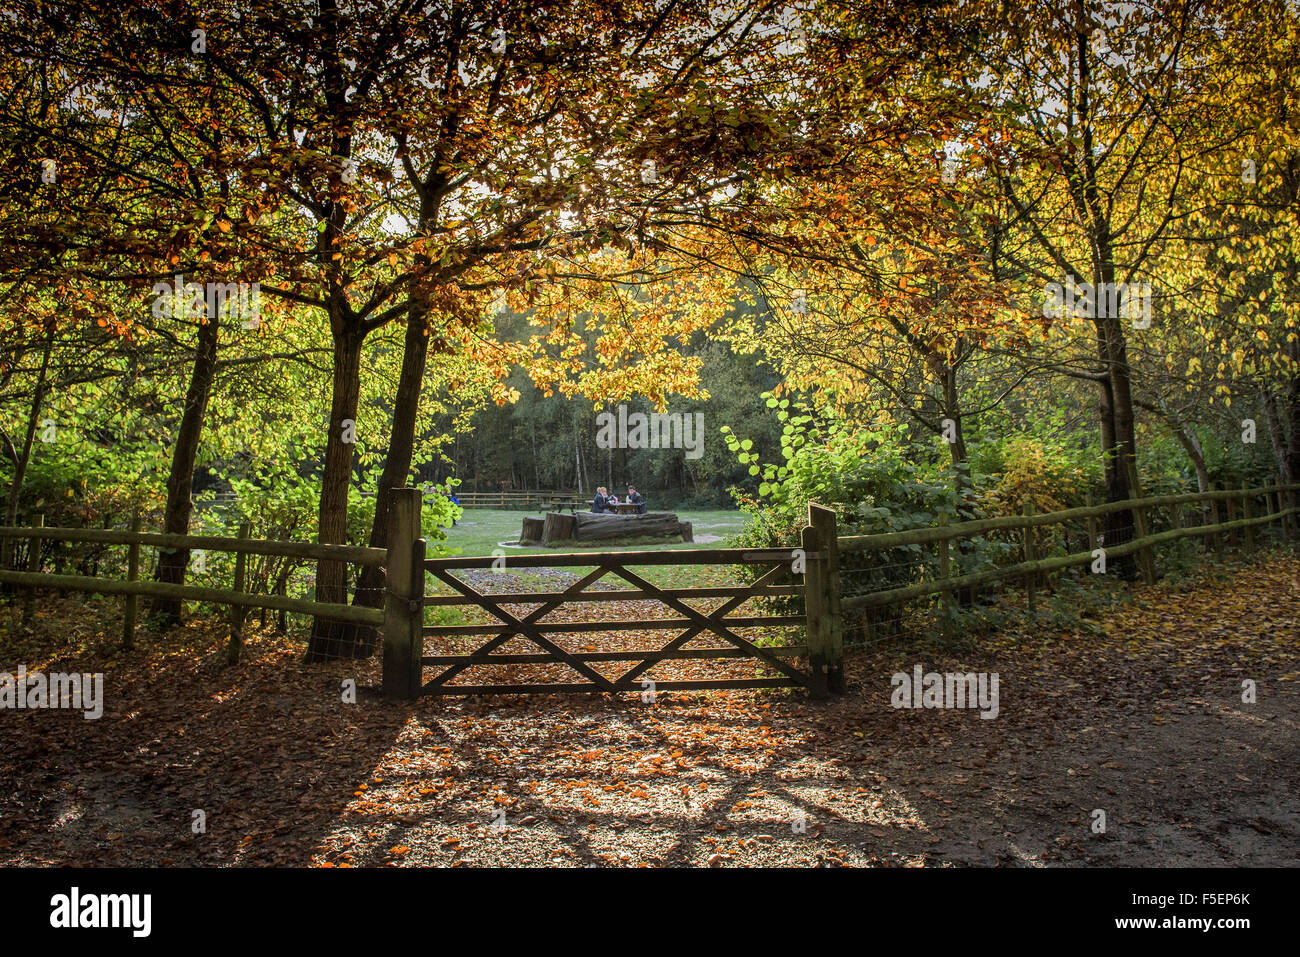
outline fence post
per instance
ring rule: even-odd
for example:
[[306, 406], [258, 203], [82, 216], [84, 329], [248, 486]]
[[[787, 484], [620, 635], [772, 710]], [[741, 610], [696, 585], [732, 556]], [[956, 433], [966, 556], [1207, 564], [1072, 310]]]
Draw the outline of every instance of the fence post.
[[[1242, 481], [1242, 492], [1243, 518], [1248, 520], [1253, 517], [1253, 508], [1249, 492], [1250, 486], [1249, 481]], [[1255, 528], [1252, 524], [1244, 528], [1246, 548], [1250, 556], [1254, 556], [1256, 548], [1256, 541]]]
[[[138, 595], [127, 595], [125, 600], [123, 626], [122, 649], [126, 651], [133, 650], [138, 606]], [[127, 582], [135, 582], [139, 579], [140, 547], [138, 541], [128, 545]], [[136, 508], [133, 512], [130, 529], [132, 533], [140, 533], [142, 525], [140, 510]]]
[[[1222, 533], [1225, 551], [1229, 550], [1232, 545], [1240, 542], [1239, 531], [1234, 529], [1230, 529]], [[1237, 518], [1237, 513], [1236, 502], [1233, 497], [1229, 497], [1225, 500], [1228, 523], [1235, 522]], [[1228, 484], [1224, 483], [1224, 491], [1228, 490]]]
[[[1278, 486], [1279, 510], [1284, 511], [1300, 502], [1300, 491], [1293, 490], [1284, 491], [1282, 487], [1283, 483], [1279, 481]], [[1283, 517], [1284, 536], [1288, 540], [1295, 538], [1300, 532], [1300, 517], [1294, 515]]]
[[[248, 613], [247, 606], [231, 605], [231, 629], [226, 662], [228, 666], [238, 664], [243, 641], [243, 629]], [[235, 559], [233, 590], [237, 593], [244, 593], [246, 583], [246, 552], [237, 552]], [[245, 521], [240, 526], [237, 537], [242, 540], [249, 538], [251, 529], [249, 522]]]
[[[1289, 521], [1288, 516], [1281, 514], [1286, 508], [1285, 500], [1281, 482], [1279, 478], [1272, 483], [1273, 495], [1273, 500], [1276, 504], [1276, 509], [1279, 514], [1279, 529], [1281, 542], [1285, 542], [1289, 537]], [[1274, 507], [1270, 505], [1270, 512]]]
[[[1139, 563], [1145, 583], [1150, 586], [1156, 584], [1157, 578], [1153, 553], [1150, 547], [1143, 546], [1138, 551]], [[1139, 540], [1147, 538], [1150, 533], [1147, 508], [1141, 505], [1136, 505], [1133, 509], [1136, 536]], [[1132, 495], [1135, 500], [1139, 500], [1144, 496], [1135, 482], [1132, 486]]]
[[803, 537], [805, 551], [815, 550], [822, 556], [817, 560], [807, 560], [805, 576], [805, 600], [808, 618], [807, 629], [810, 666], [813, 682], [810, 692], [815, 698], [826, 698], [829, 692], [842, 693], [845, 685], [843, 670], [843, 631], [840, 604], [840, 590], [836, 517], [833, 510], [809, 502], [808, 507], [808, 526]]
[[420, 693], [422, 674], [424, 586], [424, 542], [420, 537], [422, 496], [419, 489], [394, 489], [390, 508], [385, 583], [385, 605], [383, 675], [383, 691], [386, 698], [413, 699]]
[[[1033, 528], [1027, 527], [1022, 530], [1022, 557], [1024, 562], [1028, 563], [1036, 560], [1033, 539]], [[1027, 599], [1029, 611], [1036, 619], [1037, 615], [1036, 604], [1036, 592], [1037, 572], [1030, 572], [1026, 577]], [[1024, 504], [1023, 515], [1028, 518], [1035, 515], [1035, 507], [1032, 501], [1027, 499]]]
[[[1293, 515], [1288, 518], [1289, 523], [1290, 533], [1292, 540], [1300, 536], [1300, 516]], [[1292, 489], [1287, 495], [1286, 508], [1294, 508], [1300, 505], [1300, 490]]]
[[[1212, 525], [1220, 524], [1223, 520], [1222, 516], [1223, 512], [1217, 499], [1208, 499], [1204, 504], [1207, 511], [1207, 524]], [[1202, 538], [1207, 552], [1212, 549], [1217, 553], [1221, 553], [1225, 550], [1226, 532], [1221, 532]], [[1212, 481], [1209, 488], [1210, 493], [1216, 490]]]
[[[1088, 550], [1090, 553], [1094, 551], [1098, 548], [1098, 525], [1096, 517], [1090, 513], [1086, 518], [1088, 539]], [[1095, 498], [1093, 492], [1089, 490], [1086, 497], [1086, 504], [1089, 509], [1093, 508], [1095, 504]]]
[[[953, 594], [951, 589], [945, 587], [941, 593], [941, 632], [945, 639], [951, 638], [952, 632], [952, 606]], [[946, 581], [950, 577], [950, 564], [951, 560], [949, 539], [944, 539], [939, 542], [939, 574], [941, 581]], [[946, 527], [949, 523], [949, 516], [945, 513], [940, 513], [938, 523], [939, 527]]]
[[[24, 628], [30, 627], [34, 619], [35, 607], [35, 586], [26, 589], [22, 614], [22, 624]], [[40, 573], [40, 549], [41, 539], [37, 536], [33, 536], [29, 541], [28, 573]], [[44, 524], [44, 513], [35, 516], [34, 523], [34, 528], [42, 528]]]

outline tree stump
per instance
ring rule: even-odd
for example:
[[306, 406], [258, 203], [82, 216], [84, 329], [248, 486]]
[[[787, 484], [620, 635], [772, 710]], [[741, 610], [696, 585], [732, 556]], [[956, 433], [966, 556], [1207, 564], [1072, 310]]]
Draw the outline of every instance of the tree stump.
[[679, 529], [682, 542], [694, 542], [692, 522], [679, 522]]
[[544, 529], [544, 519], [540, 518], [534, 518], [524, 517], [520, 539], [521, 543], [537, 544], [541, 542]]
[[575, 539], [575, 516], [557, 512], [549, 512], [545, 517], [541, 537], [541, 544], [548, 545], [554, 542]]

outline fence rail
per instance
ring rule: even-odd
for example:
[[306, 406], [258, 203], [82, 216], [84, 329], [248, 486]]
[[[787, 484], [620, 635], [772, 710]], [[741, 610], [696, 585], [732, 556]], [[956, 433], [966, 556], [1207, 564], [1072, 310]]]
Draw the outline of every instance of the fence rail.
[[[708, 549], [541, 554], [518, 554], [507, 559], [512, 569], [543, 568], [589, 569], [567, 587], [554, 591], [487, 593], [464, 579], [463, 572], [494, 567], [501, 557], [453, 557], [424, 559], [424, 541], [419, 539], [419, 492], [398, 491], [391, 514], [388, 618], [385, 624], [385, 692], [396, 696], [641, 691], [648, 671], [661, 662], [681, 659], [752, 658], [777, 673], [775, 677], [653, 681], [656, 689], [745, 688], [799, 686], [820, 697], [839, 686], [839, 627], [821, 620], [835, 604], [825, 593], [833, 580], [825, 564], [834, 552], [834, 514], [812, 505], [802, 549]], [[768, 566], [749, 586], [722, 588], [663, 587], [633, 571], [640, 566], [736, 565]], [[607, 652], [568, 650], [551, 636], [602, 631], [635, 632], [676, 631], [677, 635], [661, 647]], [[657, 601], [676, 617], [542, 621], [569, 604], [634, 600]], [[461, 676], [471, 669], [504, 665], [560, 665], [580, 679], [466, 684]], [[732, 616], [750, 598], [805, 596], [806, 614]], [[768, 649], [737, 633], [740, 628], [806, 626], [807, 642]], [[485, 624], [425, 625], [424, 608], [449, 606], [473, 607], [496, 621]], [[486, 636], [488, 640], [467, 653], [425, 652], [425, 640]], [[426, 595], [425, 575], [431, 575], [453, 591], [450, 595]], [[611, 676], [594, 667], [594, 663], [636, 662], [632, 667]], [[723, 642], [721, 646], [688, 649], [685, 645], [705, 634]], [[598, 591], [586, 590], [609, 576], [629, 587]], [[708, 610], [690, 602], [703, 598], [726, 599]], [[525, 651], [506, 647], [516, 640], [536, 646]], [[805, 656], [810, 664], [805, 671], [788, 660]], [[431, 665], [440, 669], [426, 682], [423, 670]], [[802, 583], [784, 582], [802, 574]], [[527, 613], [515, 609], [535, 605]]]
[[[363, 566], [383, 567], [387, 559], [386, 549], [314, 543], [140, 532], [138, 515], [131, 530], [45, 527], [41, 518], [33, 528], [0, 526], [0, 538], [26, 539], [30, 541], [28, 571], [0, 569], [0, 583], [27, 589], [23, 621], [30, 624], [34, 589], [42, 588], [125, 596], [123, 648], [132, 648], [136, 621], [136, 601], [140, 596], [223, 604], [232, 608], [232, 657], [240, 642], [243, 617], [236, 609], [258, 608], [316, 616], [354, 624], [383, 625], [383, 609], [293, 598], [280, 594], [261, 595], [244, 592], [244, 557], [249, 554], [334, 561]], [[139, 580], [140, 546], [233, 553], [236, 557], [233, 589]], [[126, 580], [100, 578], [95, 576], [41, 573], [38, 546], [45, 541], [128, 546]]]
[[1217, 490], [1140, 498], [1023, 516], [1007, 516], [891, 533], [839, 537], [839, 551], [845, 553], [912, 544], [925, 544], [1002, 530], [1015, 530], [1060, 524], [1101, 517], [1111, 513], [1206, 501], [1233, 501], [1242, 499], [1243, 495], [1256, 496], [1300, 489], [1300, 483], [1292, 485], [1273, 485], [1241, 490]]
[[[509, 609], [518, 602], [508, 596], [481, 592], [453, 574], [455, 569], [480, 567], [477, 560], [437, 559], [424, 561], [424, 569], [455, 590], [460, 604], [478, 606], [500, 621], [494, 625], [438, 625], [421, 627], [422, 638], [487, 635], [495, 636], [469, 655], [421, 655], [421, 665], [446, 665], [432, 680], [421, 685], [420, 694], [484, 694], [483, 688], [506, 686], [453, 684], [452, 680], [470, 668], [523, 662], [563, 664], [589, 680], [584, 686], [571, 683], [515, 683], [508, 686], [516, 693], [533, 693], [564, 690], [640, 691], [642, 678], [655, 664], [678, 657], [688, 642], [708, 632], [734, 647], [691, 649], [690, 658], [701, 659], [747, 656], [763, 661], [784, 677], [767, 679], [722, 678], [675, 683], [682, 688], [719, 688], [793, 686], [811, 687], [810, 677], [777, 655], [737, 634], [733, 629], [767, 626], [803, 626], [805, 615], [731, 617], [730, 613], [754, 596], [764, 594], [771, 581], [789, 576], [793, 557], [789, 551], [769, 554], [763, 564], [774, 565], [750, 588], [742, 588], [719, 607], [706, 612], [686, 603], [687, 593], [699, 590], [656, 586], [631, 570], [630, 565], [735, 564], [744, 561], [745, 550], [715, 550], [686, 553], [641, 552], [589, 555], [521, 556], [514, 561], [517, 567], [593, 566], [593, 570], [562, 591], [541, 593], [532, 612], [520, 618]], [[627, 600], [632, 593], [656, 600], [685, 617], [543, 622], [539, 619], [563, 608], [573, 598], [589, 597], [583, 590], [611, 574], [634, 586], [603, 593]], [[602, 631], [637, 632], [679, 630], [678, 636], [662, 647], [591, 657], [588, 653], [568, 651], [547, 636]], [[542, 647], [548, 655], [497, 655], [493, 651], [520, 637]], [[614, 662], [634, 660], [638, 665], [613, 678], [591, 667], [590, 662]], [[807, 653], [807, 646], [796, 646], [793, 653]]]
[[135, 580], [116, 580], [82, 576], [0, 571], [0, 581], [29, 588], [50, 588], [94, 593], [173, 598], [187, 601], [198, 601], [235, 606], [281, 610], [361, 624], [383, 624], [382, 610], [341, 604], [324, 603], [275, 595], [255, 595], [223, 589]]
[[[383, 627], [383, 691], [391, 697], [414, 698], [421, 695], [591, 691], [638, 691], [646, 673], [663, 660], [752, 658], [776, 672], [773, 677], [654, 681], [660, 689], [802, 687], [818, 698], [843, 689], [844, 612], [861, 612], [939, 594], [946, 628], [955, 591], [999, 580], [1025, 578], [1032, 609], [1036, 583], [1048, 574], [1097, 559], [1099, 518], [1132, 510], [1136, 532], [1131, 540], [1102, 545], [1104, 558], [1138, 555], [1144, 576], [1155, 581], [1154, 547], [1184, 539], [1241, 532], [1246, 548], [1253, 548], [1257, 529], [1278, 522], [1286, 538], [1300, 528], [1300, 483], [1140, 498], [1045, 513], [977, 520], [884, 534], [837, 536], [835, 512], [811, 503], [798, 549], [711, 548], [682, 550], [519, 554], [507, 558], [513, 568], [589, 568], [568, 587], [555, 591], [483, 592], [457, 575], [495, 566], [500, 556], [426, 558], [420, 531], [421, 490], [394, 489], [387, 549], [250, 539], [246, 524], [237, 538], [140, 532], [138, 514], [131, 530], [47, 528], [39, 516], [31, 528], [0, 527], [0, 537], [31, 541], [26, 571], [0, 570], [0, 582], [27, 589], [23, 620], [30, 623], [34, 589], [49, 588], [126, 596], [123, 647], [131, 648], [137, 597], [146, 596], [223, 604], [232, 607], [231, 661], [237, 660], [244, 610], [257, 607]], [[244, 592], [244, 557], [250, 554], [344, 562], [385, 571], [385, 607], [380, 609]], [[933, 543], [938, 549], [938, 576], [866, 594], [843, 595], [840, 556]], [[140, 546], [228, 552], [236, 555], [233, 590], [138, 580]], [[41, 572], [39, 542], [58, 541], [129, 546], [126, 581]], [[639, 575], [636, 566], [766, 565], [748, 586], [662, 587]], [[953, 575], [951, 543], [995, 532], [1022, 532], [1020, 562]], [[611, 651], [570, 651], [553, 642], [551, 635], [603, 631], [632, 633], [664, 630], [680, 632], [662, 647]], [[460, 684], [453, 679], [479, 665], [565, 665], [586, 681]], [[594, 621], [542, 621], [565, 605], [658, 600], [674, 618], [623, 617]], [[1039, 556], [1032, 530], [1086, 523], [1088, 551], [1072, 551], [1065, 535], [1064, 554]], [[803, 626], [806, 640], [768, 648], [736, 633], [737, 628]], [[496, 620], [488, 623], [425, 625], [425, 608], [474, 607]], [[747, 600], [801, 598], [803, 613], [733, 615]], [[425, 639], [492, 636], [469, 654], [425, 653]], [[1209, 503], [1214, 522], [1178, 527], [1178, 506]], [[1170, 508], [1171, 529], [1152, 531], [1152, 514]], [[595, 591], [586, 590], [607, 575], [621, 580], [626, 587]], [[453, 594], [425, 594], [428, 574], [450, 587]], [[697, 637], [710, 634], [724, 643], [710, 648], [684, 647]], [[637, 663], [612, 677], [592, 664]], [[533, 643], [537, 650], [502, 650], [515, 638]], [[924, 573], [925, 565], [909, 559], [908, 574]], [[723, 599], [716, 607], [701, 609], [698, 599]], [[1226, 505], [1227, 521], [1218, 521], [1218, 502]], [[426, 683], [427, 666], [441, 669]], [[522, 605], [537, 606], [525, 614], [512, 611]]]
[[[911, 545], [938, 544], [940, 574], [933, 579], [891, 589], [841, 598], [842, 608], [852, 611], [879, 608], [937, 594], [942, 596], [946, 621], [954, 591], [1000, 580], [1023, 578], [1035, 579], [1069, 567], [1092, 563], [1098, 559], [1095, 520], [1115, 512], [1134, 511], [1136, 529], [1147, 532], [1126, 542], [1105, 545], [1100, 550], [1105, 559], [1136, 554], [1142, 558], [1143, 575], [1153, 582], [1155, 573], [1151, 550], [1156, 546], [1184, 539], [1244, 531], [1251, 535], [1257, 527], [1279, 522], [1286, 534], [1289, 520], [1300, 514], [1300, 507], [1286, 507], [1284, 494], [1300, 491], [1300, 484], [1274, 485], [1260, 487], [1158, 496], [1043, 513], [985, 519], [892, 533], [839, 538], [840, 553], [850, 554]], [[1024, 531], [1042, 527], [1063, 526], [1080, 521], [1089, 522], [1089, 550], [1044, 558], [1035, 557], [1036, 546], [1026, 533], [1020, 562], [954, 576], [950, 574], [950, 544], [955, 540], [967, 539], [994, 531]], [[1151, 532], [1148, 514], [1150, 509], [1210, 501], [1241, 505], [1245, 518]], [[1277, 509], [1253, 515], [1252, 501], [1263, 496], [1266, 502], [1277, 501]], [[1035, 595], [1030, 585], [1031, 607]]]
[[455, 494], [461, 508], [527, 508], [557, 499], [579, 499], [583, 494], [576, 491], [554, 490], [519, 490], [492, 492], [470, 491], [462, 492], [456, 489]]
[[42, 526], [38, 528], [0, 527], [0, 539], [5, 537], [120, 545], [134, 545], [241, 553], [338, 561], [364, 566], [383, 567], [386, 555], [386, 549], [357, 546], [221, 537], [138, 532], [112, 529], [85, 529]]

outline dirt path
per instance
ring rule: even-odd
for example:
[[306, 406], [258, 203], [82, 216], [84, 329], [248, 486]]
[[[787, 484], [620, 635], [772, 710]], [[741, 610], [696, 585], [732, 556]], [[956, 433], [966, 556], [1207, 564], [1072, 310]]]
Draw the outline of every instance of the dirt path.
[[[1300, 847], [1300, 597], [1291, 586], [1294, 564], [1279, 560], [1241, 571], [1235, 584], [1136, 590], [1136, 600], [1107, 614], [1104, 636], [1004, 635], [981, 655], [944, 659], [895, 648], [853, 654], [848, 695], [824, 705], [782, 692], [660, 694], [654, 703], [589, 696], [438, 700], [396, 706], [364, 692], [355, 705], [341, 701], [340, 682], [376, 683], [375, 664], [304, 668], [296, 645], [253, 644], [254, 659], [232, 672], [216, 663], [219, 633], [195, 626], [106, 667], [93, 639], [77, 656], [53, 660], [24, 645], [28, 668], [107, 670], [108, 706], [99, 722], [66, 712], [0, 711], [0, 864], [663, 865], [1291, 865]], [[1000, 715], [986, 721], [974, 710], [894, 709], [889, 676], [918, 664], [927, 671], [999, 672]], [[94, 620], [97, 606], [80, 607], [86, 635], [112, 628]], [[1258, 703], [1242, 703], [1242, 680], [1256, 681]], [[1105, 811], [1106, 833], [1093, 833], [1094, 811]], [[69, 625], [58, 630], [63, 646], [80, 635]], [[206, 815], [206, 833], [194, 833], [195, 810]]]

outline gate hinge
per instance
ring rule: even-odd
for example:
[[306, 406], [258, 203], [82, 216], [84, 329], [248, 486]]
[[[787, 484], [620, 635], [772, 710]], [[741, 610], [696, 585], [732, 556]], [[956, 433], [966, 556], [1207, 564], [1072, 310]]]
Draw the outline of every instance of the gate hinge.
[[423, 605], [422, 601], [412, 599], [408, 603], [408, 611], [415, 612], [422, 610]]

